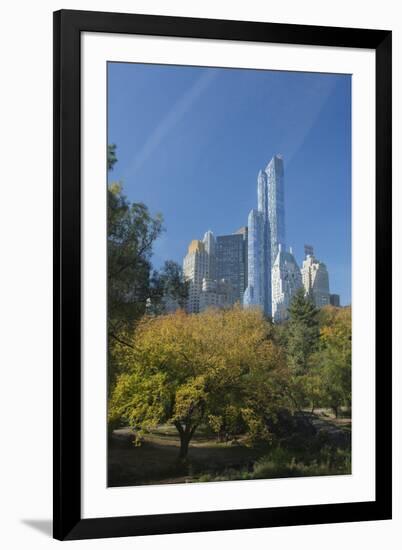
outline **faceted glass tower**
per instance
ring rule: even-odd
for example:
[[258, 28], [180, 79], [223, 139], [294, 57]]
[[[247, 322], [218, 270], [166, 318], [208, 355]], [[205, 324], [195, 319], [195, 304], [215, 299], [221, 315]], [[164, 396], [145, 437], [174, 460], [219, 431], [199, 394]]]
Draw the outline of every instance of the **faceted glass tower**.
[[271, 316], [272, 312], [271, 287], [271, 247], [268, 202], [269, 193], [268, 190], [268, 180], [266, 172], [260, 170], [257, 180], [257, 190], [258, 210], [252, 209], [248, 218], [248, 285], [244, 295], [244, 306], [260, 306], [267, 316]]
[[268, 180], [268, 210], [269, 222], [271, 233], [271, 265], [273, 266], [279, 250], [279, 244], [281, 244], [282, 250], [286, 250], [285, 227], [284, 189], [284, 172], [283, 159], [281, 155], [275, 155], [268, 164], [265, 170]]
[[272, 315], [271, 292], [271, 233], [269, 218], [269, 182], [266, 172], [260, 170], [257, 180], [257, 191], [258, 211], [260, 212], [262, 219], [262, 225], [263, 237], [259, 253], [260, 257], [260, 261], [262, 293], [262, 299], [261, 304], [266, 315], [270, 316]]
[[257, 182], [258, 209], [250, 212], [248, 223], [248, 286], [244, 295], [244, 306], [259, 305], [267, 316], [272, 316], [272, 295], [271, 268], [274, 264], [279, 250], [279, 245], [285, 247], [284, 185], [284, 177], [283, 160], [280, 155], [275, 155], [264, 170], [259, 171]]
[[244, 293], [243, 303], [245, 307], [256, 306], [264, 308], [264, 267], [263, 262], [264, 258], [261, 252], [264, 247], [264, 219], [262, 213], [255, 209], [251, 209], [248, 218], [248, 285]]

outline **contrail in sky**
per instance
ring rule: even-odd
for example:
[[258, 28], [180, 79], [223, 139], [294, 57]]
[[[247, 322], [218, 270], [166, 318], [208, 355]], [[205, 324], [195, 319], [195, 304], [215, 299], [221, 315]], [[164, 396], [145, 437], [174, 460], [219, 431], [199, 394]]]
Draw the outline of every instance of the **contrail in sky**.
[[132, 163], [129, 167], [125, 176], [130, 175], [138, 171], [154, 152], [166, 136], [170, 133], [173, 128], [191, 108], [204, 91], [208, 88], [218, 72], [210, 69], [205, 69], [192, 85], [176, 102], [171, 109], [160, 122], [145, 142], [134, 158]]

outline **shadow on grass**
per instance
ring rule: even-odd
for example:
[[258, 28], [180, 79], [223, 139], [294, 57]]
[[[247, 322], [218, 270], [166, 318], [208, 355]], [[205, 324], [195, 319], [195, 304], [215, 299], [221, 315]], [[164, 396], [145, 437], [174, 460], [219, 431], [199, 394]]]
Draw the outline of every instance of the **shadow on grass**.
[[282, 443], [271, 447], [267, 445], [249, 448], [244, 445], [240, 441], [220, 442], [213, 436], [204, 431], [200, 431], [190, 444], [187, 461], [183, 463], [178, 461], [180, 443], [176, 430], [169, 426], [162, 426], [145, 436], [141, 446], [136, 446], [132, 443], [133, 433], [127, 428], [116, 430], [108, 448], [108, 487], [156, 484], [182, 483], [244, 479], [264, 479], [283, 477], [297, 477], [323, 475], [342, 475], [350, 473], [350, 426], [341, 428], [334, 423], [310, 413], [303, 415], [303, 423], [308, 423], [309, 430], [305, 431], [301, 430], [291, 431]]
[[219, 473], [226, 469], [240, 469], [251, 465], [264, 452], [260, 449], [252, 449], [242, 446], [223, 445], [212, 441], [199, 444], [195, 443], [190, 446], [187, 460], [185, 464], [178, 462], [179, 441], [165, 442], [154, 438], [150, 440], [146, 440], [141, 446], [136, 447], [132, 444], [127, 448], [109, 447], [109, 466], [108, 485], [112, 487], [133, 485], [171, 483], [183, 483], [197, 480], [193, 478], [202, 472]]

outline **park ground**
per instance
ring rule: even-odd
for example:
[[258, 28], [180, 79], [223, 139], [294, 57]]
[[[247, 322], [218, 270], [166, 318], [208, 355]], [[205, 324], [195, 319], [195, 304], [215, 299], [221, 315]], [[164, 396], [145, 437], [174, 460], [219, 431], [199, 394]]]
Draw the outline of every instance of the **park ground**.
[[274, 447], [267, 445], [252, 447], [247, 446], [241, 437], [225, 441], [219, 441], [216, 436], [201, 429], [196, 432], [190, 444], [188, 456], [185, 462], [178, 461], [180, 443], [177, 430], [172, 425], [162, 425], [144, 435], [141, 445], [137, 446], [133, 443], [133, 432], [128, 428], [115, 429], [109, 441], [108, 452], [108, 487], [212, 481], [323, 475], [343, 475], [351, 473], [351, 419], [346, 416], [334, 417], [329, 410], [318, 410], [314, 414], [304, 412], [298, 424], [298, 432], [293, 434]]

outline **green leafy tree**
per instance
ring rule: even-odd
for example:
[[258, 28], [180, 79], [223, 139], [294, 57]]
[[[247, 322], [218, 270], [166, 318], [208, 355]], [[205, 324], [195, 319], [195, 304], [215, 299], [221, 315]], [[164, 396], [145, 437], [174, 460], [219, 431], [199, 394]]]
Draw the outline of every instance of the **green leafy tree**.
[[[152, 216], [146, 206], [142, 203], [130, 203], [122, 192], [122, 185], [118, 182], [113, 182], [108, 185], [107, 229], [108, 275], [108, 321], [109, 351], [112, 349], [115, 341], [125, 342], [124, 334], [132, 329], [145, 312], [147, 301], [150, 295], [150, 281], [152, 246], [162, 230], [162, 219], [161, 215]], [[108, 167], [110, 171], [117, 161], [115, 144], [108, 147]], [[116, 374], [116, 365], [110, 355], [109, 362], [109, 383], [112, 387]]]
[[297, 375], [304, 374], [308, 367], [308, 358], [317, 348], [319, 340], [319, 329], [318, 312], [313, 303], [309, 298], [304, 296], [304, 289], [300, 288], [295, 294], [291, 302], [289, 309], [289, 320], [287, 326], [287, 347], [288, 363], [293, 372]]
[[317, 406], [332, 408], [337, 417], [341, 406], [351, 407], [351, 308], [337, 308], [330, 306], [326, 306], [319, 311], [320, 336], [317, 348], [309, 357], [307, 371], [296, 379], [300, 394], [299, 398], [307, 401], [311, 407], [312, 413]]
[[314, 360], [317, 359], [317, 355], [313, 353], [309, 360], [309, 367], [308, 372], [298, 377], [295, 382], [298, 392], [298, 401], [309, 406], [312, 414], [314, 411], [317, 406], [325, 406], [325, 402], [323, 390], [323, 376], [321, 364], [315, 364]]
[[107, 161], [108, 171], [112, 170], [114, 166], [117, 161], [116, 152], [116, 144], [109, 144], [108, 146], [107, 157]]
[[351, 308], [335, 308], [328, 306], [320, 312], [322, 324], [320, 338], [320, 348], [314, 358], [315, 363], [320, 365], [322, 396], [323, 401], [325, 405], [331, 407], [337, 417], [341, 406], [351, 407], [351, 365], [352, 347], [351, 324]]
[[287, 363], [291, 373], [291, 382], [289, 386], [289, 390], [294, 406], [298, 410], [304, 408], [309, 400], [308, 395], [312, 395], [314, 385], [313, 374], [309, 369], [309, 359], [314, 351], [318, 348], [319, 338], [319, 329], [318, 312], [310, 298], [304, 295], [304, 289], [300, 288], [295, 294], [292, 299], [289, 309], [289, 319], [280, 332], [278, 337], [280, 341], [286, 348], [287, 359]]
[[212, 309], [197, 315], [188, 315], [182, 310], [169, 315], [143, 318], [132, 338], [132, 348], [122, 346], [114, 352], [124, 354], [123, 360], [128, 366], [127, 371], [120, 375], [110, 401], [109, 423], [123, 422], [131, 426], [138, 434], [159, 424], [169, 422], [176, 426], [180, 439], [180, 459], [186, 459], [191, 438], [200, 425], [207, 425], [218, 433], [223, 425], [236, 428], [241, 424], [250, 441], [269, 439], [270, 435], [266, 420], [275, 416], [277, 410], [288, 402], [284, 389], [287, 383], [287, 369], [282, 352], [274, 343], [269, 332], [269, 327], [259, 310], [243, 310], [236, 307], [228, 310]]
[[122, 325], [129, 327], [144, 314], [147, 300], [150, 295], [150, 280], [152, 245], [162, 230], [162, 220], [161, 216], [152, 217], [145, 205], [141, 203], [134, 203], [130, 204], [122, 193], [120, 184], [114, 183], [109, 186], [108, 193], [108, 272], [109, 322], [112, 335], [121, 329]]
[[148, 308], [148, 312], [154, 314], [163, 314], [169, 309], [169, 305], [176, 306], [181, 309], [185, 308], [188, 296], [189, 284], [184, 278], [181, 266], [172, 260], [168, 260], [164, 264], [163, 268], [159, 271], [154, 271], [151, 281], [150, 307]]

